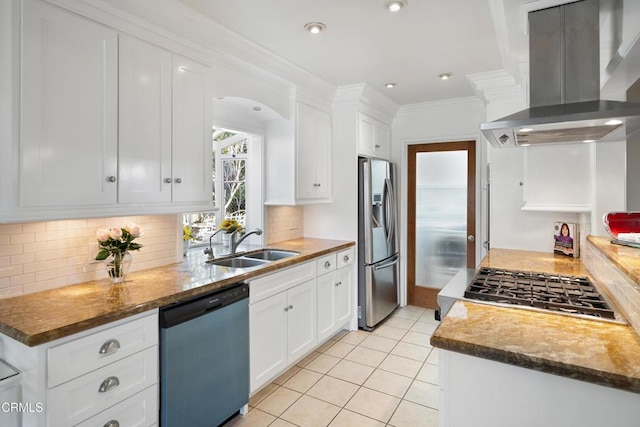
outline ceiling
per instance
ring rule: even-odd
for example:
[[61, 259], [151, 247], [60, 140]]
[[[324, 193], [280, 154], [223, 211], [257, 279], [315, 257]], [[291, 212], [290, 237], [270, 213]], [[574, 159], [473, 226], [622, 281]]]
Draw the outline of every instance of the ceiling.
[[[526, 36], [523, 30], [524, 16], [521, 6], [533, 0], [409, 0], [406, 7], [395, 13], [387, 11], [382, 0], [180, 0], [185, 4], [290, 62], [337, 86], [367, 82], [400, 105], [471, 96], [473, 91], [466, 75], [509, 68], [516, 57], [526, 54]], [[318, 35], [311, 35], [304, 30], [304, 24], [318, 20], [326, 25], [326, 30]], [[448, 71], [454, 75], [444, 82], [437, 76]], [[397, 84], [391, 89], [384, 88], [389, 81]]]

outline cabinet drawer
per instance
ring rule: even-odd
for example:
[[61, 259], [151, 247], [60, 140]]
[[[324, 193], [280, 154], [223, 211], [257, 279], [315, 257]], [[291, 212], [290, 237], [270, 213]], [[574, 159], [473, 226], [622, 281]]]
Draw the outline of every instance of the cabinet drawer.
[[68, 382], [48, 391], [48, 402], [47, 407], [49, 419], [49, 425], [75, 425], [127, 398], [157, 383], [158, 371], [158, 347], [155, 346], [118, 361]]
[[317, 267], [318, 275], [321, 275], [336, 269], [336, 253], [332, 253], [334, 254], [327, 255], [317, 259]]
[[277, 294], [299, 284], [315, 278], [316, 274], [316, 261], [312, 261], [282, 270], [257, 279], [250, 281], [250, 303], [252, 304], [270, 296]]
[[47, 350], [48, 380], [48, 387], [51, 388], [91, 371], [121, 359], [153, 345], [157, 345], [158, 339], [157, 319], [156, 312], [152, 313], [144, 317], [128, 322], [52, 347]]
[[355, 248], [351, 247], [352, 248], [346, 249], [337, 253], [337, 268], [340, 268], [347, 265], [353, 264], [355, 260]]
[[97, 415], [77, 425], [77, 427], [95, 427], [110, 426], [133, 427], [150, 427], [158, 422], [158, 394], [157, 385], [154, 385], [135, 395], [111, 407]]

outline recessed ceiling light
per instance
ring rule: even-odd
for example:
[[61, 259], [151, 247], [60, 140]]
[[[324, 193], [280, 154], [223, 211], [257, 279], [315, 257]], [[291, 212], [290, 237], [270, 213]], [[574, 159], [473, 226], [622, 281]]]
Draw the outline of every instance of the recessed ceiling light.
[[386, 83], [385, 86], [387, 88], [394, 88], [396, 85], [396, 83], [390, 82], [388, 83]]
[[325, 30], [326, 26], [322, 23], [318, 22], [309, 22], [311, 23], [307, 23], [304, 27], [309, 33], [314, 34], [318, 34], [324, 30]]
[[255, 112], [261, 111], [261, 107], [257, 106], [254, 106], [253, 109], [253, 111], [257, 111]]
[[384, 6], [388, 11], [392, 12], [396, 12], [400, 10], [402, 8], [407, 5], [407, 0], [385, 0], [384, 5]]
[[584, 143], [592, 143], [596, 141], [592, 139], [591, 139], [587, 139], [582, 142]]
[[531, 128], [521, 128], [520, 127], [519, 132], [530, 132], [534, 130]]
[[619, 125], [623, 123], [621, 120], [613, 119], [605, 123], [607, 125], [613, 126], [614, 125]]
[[448, 72], [446, 73], [439, 74], [439, 78], [442, 80], [447, 80], [452, 77], [453, 73]]

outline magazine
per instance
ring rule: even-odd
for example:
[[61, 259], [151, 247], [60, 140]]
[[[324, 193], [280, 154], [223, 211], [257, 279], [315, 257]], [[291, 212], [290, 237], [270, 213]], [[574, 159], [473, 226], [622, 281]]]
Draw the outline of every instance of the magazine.
[[579, 258], [579, 251], [580, 233], [578, 224], [572, 223], [556, 222], [554, 226], [554, 253]]

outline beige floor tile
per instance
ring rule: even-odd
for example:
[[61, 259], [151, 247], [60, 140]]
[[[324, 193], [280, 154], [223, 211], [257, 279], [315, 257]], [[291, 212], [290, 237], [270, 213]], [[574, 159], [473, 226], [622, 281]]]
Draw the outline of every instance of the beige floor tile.
[[315, 383], [319, 381], [322, 376], [322, 374], [306, 369], [302, 369], [287, 381], [282, 386], [302, 393], [306, 393]]
[[384, 359], [387, 355], [387, 353], [380, 351], [358, 346], [346, 356], [345, 355], [345, 360], [349, 360], [360, 364], [373, 367], [377, 367]]
[[279, 416], [301, 396], [302, 394], [286, 388], [280, 387], [260, 402], [256, 407], [256, 408], [275, 416]]
[[426, 362], [430, 364], [437, 365], [439, 364], [438, 353], [437, 349], [434, 348], [430, 353], [426, 361]]
[[380, 364], [378, 368], [412, 378], [416, 376], [422, 366], [421, 362], [391, 354], [389, 354], [385, 360]]
[[343, 329], [335, 334], [331, 339], [338, 341], [350, 332], [351, 331], [345, 330]]
[[339, 413], [334, 419], [328, 427], [384, 427], [385, 424], [375, 420], [345, 409], [342, 409]]
[[342, 407], [346, 404], [359, 388], [359, 386], [355, 384], [328, 376], [324, 376], [306, 393], [308, 395], [333, 404]]
[[365, 331], [359, 330], [357, 331], [352, 331], [347, 334], [340, 339], [340, 342], [347, 343], [345, 344], [357, 345], [361, 343], [370, 333]]
[[399, 341], [387, 338], [371, 334], [360, 344], [360, 347], [364, 347], [388, 353], [393, 349], [398, 342]]
[[345, 408], [352, 411], [386, 423], [388, 421], [400, 402], [400, 399], [380, 392], [363, 387], [359, 389], [353, 397], [347, 404]]
[[341, 342], [336, 342], [332, 347], [327, 350], [324, 354], [339, 358], [343, 358], [357, 346]]
[[430, 339], [431, 335], [413, 331], [408, 331], [404, 336], [401, 341], [422, 346], [431, 348]]
[[332, 339], [329, 339], [328, 341], [324, 343], [314, 351], [324, 353], [334, 345], [334, 344], [338, 342]]
[[412, 320], [398, 317], [393, 317], [385, 321], [384, 325], [397, 328], [404, 329], [409, 329], [414, 325], [415, 321], [416, 320]]
[[438, 325], [430, 323], [424, 322], [417, 322], [412, 326], [411, 331], [423, 333], [431, 335], [434, 332]]
[[438, 411], [427, 407], [403, 400], [398, 407], [389, 422], [389, 426], [400, 427], [439, 427], [438, 418]]
[[408, 305], [404, 307], [402, 307], [403, 310], [416, 311], [422, 313], [430, 309], [426, 309], [422, 307], [412, 305]]
[[291, 423], [280, 418], [277, 418], [273, 423], [268, 426], [271, 427], [297, 427], [295, 424]]
[[273, 424], [271, 423], [277, 418], [273, 416], [258, 409], [251, 409], [245, 416], [237, 415], [224, 426], [233, 427], [265, 427]]
[[362, 386], [397, 397], [402, 398], [412, 384], [412, 379], [401, 375], [378, 369], [377, 368]]
[[302, 369], [301, 367], [297, 366], [293, 366], [280, 376], [273, 381], [273, 383], [280, 385], [282, 385]]
[[423, 362], [428, 358], [431, 348], [421, 346], [404, 342], [399, 342], [390, 353], [392, 354]]
[[433, 365], [431, 364], [425, 363], [418, 373], [415, 379], [421, 381], [428, 382], [434, 384], [439, 384], [438, 380], [439, 376], [439, 369], [437, 365]]
[[414, 309], [400, 308], [393, 314], [393, 317], [402, 318], [416, 321], [422, 314], [422, 312]]
[[319, 356], [321, 355], [321, 353], [314, 351], [305, 357], [297, 363], [297, 366], [303, 368], [305, 367]]
[[381, 336], [385, 338], [393, 339], [395, 340], [399, 340], [406, 334], [407, 330], [391, 327], [383, 324], [375, 329], [373, 332], [374, 335]]
[[340, 359], [326, 354], [322, 354], [309, 363], [305, 368], [318, 373], [325, 374], [338, 364], [340, 361]]
[[341, 360], [327, 375], [360, 385], [364, 383], [374, 370], [374, 368], [368, 366], [364, 366], [347, 360]]
[[415, 380], [411, 385], [403, 399], [425, 406], [428, 406], [434, 409], [439, 409], [439, 386], [437, 385]]
[[278, 384], [270, 383], [262, 389], [249, 398], [249, 406], [254, 407], [261, 401], [278, 388]]
[[312, 397], [304, 395], [299, 399], [281, 415], [281, 418], [300, 426], [306, 426], [315, 427], [313, 426], [323, 427], [327, 426], [340, 411], [339, 407]]
[[432, 309], [427, 309], [417, 320], [418, 322], [422, 322], [431, 323], [437, 325], [441, 322], [435, 319], [435, 311]]

